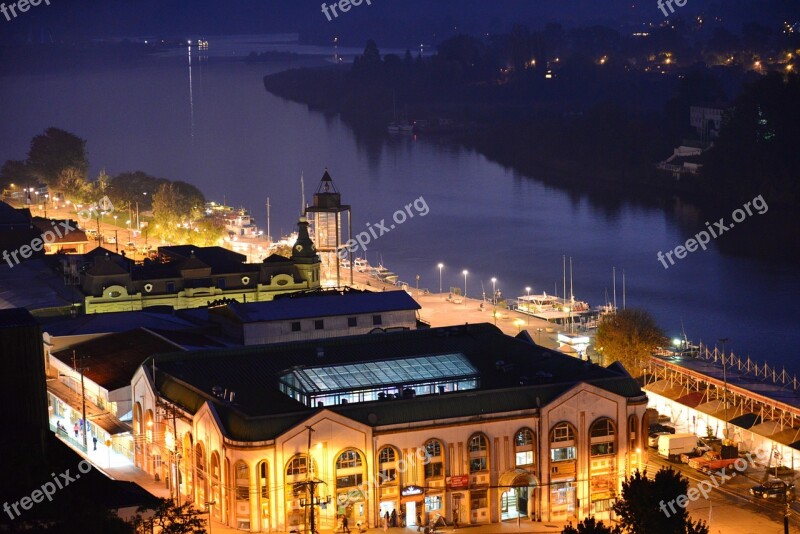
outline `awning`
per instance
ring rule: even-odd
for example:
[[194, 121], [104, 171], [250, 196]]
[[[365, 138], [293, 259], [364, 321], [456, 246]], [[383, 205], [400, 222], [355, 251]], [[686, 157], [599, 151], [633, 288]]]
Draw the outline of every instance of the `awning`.
[[[89, 422], [101, 428], [113, 437], [117, 435], [131, 432], [131, 427], [121, 421], [111, 413], [100, 408], [87, 400], [86, 405], [86, 417]], [[58, 380], [47, 380], [47, 387], [48, 392], [71, 407], [77, 413], [82, 413], [82, 399], [81, 395], [76, 393], [65, 384]]]
[[506, 472], [500, 475], [499, 479], [498, 486], [509, 487], [521, 487], [538, 485], [538, 482], [535, 476], [527, 471], [522, 469], [514, 469]]

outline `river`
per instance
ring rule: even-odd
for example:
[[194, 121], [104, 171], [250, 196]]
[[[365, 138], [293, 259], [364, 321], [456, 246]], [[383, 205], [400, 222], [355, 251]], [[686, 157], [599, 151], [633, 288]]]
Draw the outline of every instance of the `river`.
[[[325, 116], [264, 92], [262, 76], [290, 67], [321, 64], [333, 51], [286, 42], [286, 36], [211, 38], [208, 52], [180, 50], [120, 66], [112, 65], [0, 77], [0, 161], [24, 158], [31, 137], [54, 125], [86, 138], [93, 177], [104, 167], [109, 174], [137, 170], [197, 185], [209, 199], [247, 207], [265, 226], [266, 198], [270, 197], [272, 234], [277, 237], [293, 228], [301, 206], [300, 178], [303, 174], [308, 200], [327, 166], [346, 203], [352, 206], [354, 233], [385, 219], [387, 228], [395, 211], [419, 198], [430, 210], [407, 220], [368, 245], [367, 257], [373, 264], [380, 260], [412, 285], [419, 274], [421, 287], [439, 290], [438, 262], [442, 262], [444, 287], [465, 285], [462, 270], [467, 269], [467, 295], [491, 294], [492, 276], [505, 299], [523, 295], [530, 285], [534, 293], [562, 291], [562, 257], [572, 257], [575, 298], [599, 305], [612, 296], [612, 266], [617, 268], [617, 303], [622, 306], [622, 272], [624, 268], [627, 307], [647, 307], [670, 336], [680, 335], [682, 323], [690, 339], [713, 344], [718, 338], [729, 338], [727, 349], [797, 371], [794, 355], [800, 338], [800, 329], [793, 325], [798, 312], [798, 269], [795, 263], [720, 251], [721, 243], [752, 237], [754, 227], [767, 228], [772, 212], [747, 218], [724, 236], [665, 269], [657, 259], [656, 252], [670, 250], [705, 228], [706, 216], [687, 203], [626, 200], [612, 193], [602, 197], [557, 189], [486, 160], [479, 154], [444, 143], [411, 138], [362, 139], [337, 118]], [[252, 50], [289, 50], [318, 55], [289, 62], [247, 64], [239, 59]], [[739, 206], [729, 206], [714, 219], [729, 214]]]

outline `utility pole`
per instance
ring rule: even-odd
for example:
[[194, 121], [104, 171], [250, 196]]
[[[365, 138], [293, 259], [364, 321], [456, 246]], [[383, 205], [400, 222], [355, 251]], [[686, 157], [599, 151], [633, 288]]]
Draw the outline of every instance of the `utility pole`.
[[267, 198], [266, 204], [267, 214], [267, 238], [270, 242], [271, 243], [272, 241], [270, 231], [270, 201], [268, 196]]

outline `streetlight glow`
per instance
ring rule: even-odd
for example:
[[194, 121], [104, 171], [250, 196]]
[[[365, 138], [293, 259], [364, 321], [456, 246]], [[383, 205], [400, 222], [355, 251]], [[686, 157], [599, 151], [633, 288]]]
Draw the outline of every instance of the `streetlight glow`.
[[443, 263], [438, 263], [439, 275], [440, 282], [439, 286], [440, 294], [442, 294], [443, 293], [442, 288], [442, 270], [444, 266]]
[[464, 296], [463, 294], [464, 300], [465, 305], [466, 307], [467, 287], [467, 278], [468, 272], [466, 269], [461, 272], [464, 276]]

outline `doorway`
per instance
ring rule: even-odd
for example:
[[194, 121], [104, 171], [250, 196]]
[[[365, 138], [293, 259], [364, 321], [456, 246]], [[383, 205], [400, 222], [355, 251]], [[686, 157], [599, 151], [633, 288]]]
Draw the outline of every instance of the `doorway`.
[[410, 527], [417, 526], [416, 520], [417, 516], [416, 511], [416, 501], [411, 501], [406, 504], [406, 518], [407, 526]]

